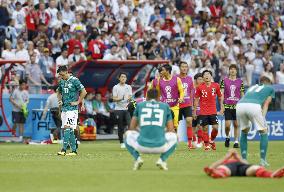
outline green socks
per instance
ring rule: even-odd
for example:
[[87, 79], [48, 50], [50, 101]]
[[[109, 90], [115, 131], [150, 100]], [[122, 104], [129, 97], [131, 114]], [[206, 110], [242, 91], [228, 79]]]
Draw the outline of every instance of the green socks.
[[241, 151], [241, 155], [243, 159], [247, 159], [247, 133], [245, 133], [241, 132], [240, 145]]
[[63, 140], [63, 150], [66, 151], [68, 145], [70, 144], [70, 146], [72, 150], [72, 151], [76, 151], [76, 143], [74, 131], [73, 129], [67, 128], [69, 129], [64, 129]]
[[129, 146], [125, 140], [124, 142], [127, 149], [134, 158], [136, 161], [140, 155], [138, 151], [137, 151], [132, 147], [130, 145]]
[[166, 161], [173, 152], [174, 152], [177, 145], [178, 144], [176, 144], [172, 146], [169, 150], [164, 153], [162, 153], [160, 157], [162, 160], [162, 161]]
[[267, 133], [263, 133], [265, 134], [260, 134], [260, 155], [261, 159], [266, 160], [266, 156], [268, 145], [268, 137]]

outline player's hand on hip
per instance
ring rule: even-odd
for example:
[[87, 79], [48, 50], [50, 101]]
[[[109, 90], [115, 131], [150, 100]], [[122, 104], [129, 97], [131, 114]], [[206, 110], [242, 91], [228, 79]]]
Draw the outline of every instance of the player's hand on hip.
[[80, 109], [81, 112], [85, 111], [85, 106], [83, 104]]
[[73, 102], [70, 102], [71, 107], [72, 106], [76, 106], [79, 105], [79, 102], [77, 101]]
[[197, 118], [196, 111], [195, 112], [194, 110], [192, 115], [194, 120], [198, 119]]
[[60, 99], [58, 102], [59, 107], [60, 105], [61, 107], [63, 103]]
[[183, 98], [179, 98], [178, 101], [179, 103], [183, 103], [184, 101], [184, 99]]

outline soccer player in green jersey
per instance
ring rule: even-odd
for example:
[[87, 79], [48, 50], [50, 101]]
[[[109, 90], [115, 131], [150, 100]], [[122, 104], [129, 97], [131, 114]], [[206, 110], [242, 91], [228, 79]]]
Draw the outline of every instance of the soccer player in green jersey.
[[[84, 87], [81, 83], [78, 78], [75, 77], [68, 73], [67, 66], [60, 66], [57, 71], [57, 72], [61, 78], [59, 82], [58, 88], [57, 90], [58, 102], [61, 109], [61, 115], [63, 132], [63, 149], [57, 154], [63, 156], [67, 155], [72, 156], [77, 155], [76, 146], [75, 136], [74, 131], [77, 126], [78, 112], [78, 105], [82, 102], [82, 106], [81, 111], [84, 107], [83, 100], [87, 93]], [[67, 154], [66, 153], [67, 145], [71, 145], [72, 152]]]
[[[125, 134], [125, 141], [126, 147], [135, 160], [134, 166], [133, 170], [139, 170], [143, 164], [143, 161], [139, 153], [157, 154], [161, 154], [156, 164], [160, 169], [164, 170], [168, 170], [166, 161], [170, 155], [174, 152], [177, 144], [177, 136], [174, 129], [171, 111], [167, 103], [158, 102], [158, 89], [150, 89], [147, 93], [147, 101], [138, 104], [134, 112], [130, 125], [129, 130]], [[138, 132], [138, 127], [140, 128], [140, 132]]]
[[250, 121], [256, 128], [260, 134], [260, 155], [261, 159], [259, 164], [263, 166], [268, 166], [266, 159], [266, 155], [268, 144], [268, 137], [267, 132], [268, 128], [267, 126], [265, 117], [270, 103], [275, 96], [275, 92], [272, 86], [270, 86], [271, 82], [269, 78], [264, 76], [260, 78], [260, 85], [257, 84], [249, 88], [245, 95], [240, 100], [237, 104], [236, 109], [238, 123], [240, 127], [241, 131], [241, 137], [240, 141], [241, 153], [243, 159], [247, 159], [247, 137], [250, 127]]

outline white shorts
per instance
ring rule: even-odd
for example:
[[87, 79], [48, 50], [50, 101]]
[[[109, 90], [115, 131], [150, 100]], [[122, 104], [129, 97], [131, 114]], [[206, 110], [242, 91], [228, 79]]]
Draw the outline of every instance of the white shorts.
[[254, 124], [255, 128], [259, 131], [267, 129], [267, 126], [265, 118], [262, 113], [262, 110], [261, 105], [252, 103], [238, 103], [236, 107], [236, 111], [237, 119], [240, 129], [243, 130], [247, 128], [250, 128], [250, 122]]
[[138, 138], [140, 133], [136, 131], [130, 130], [129, 130], [125, 132], [126, 139], [126, 143], [137, 151], [141, 153], [150, 154], [158, 154], [163, 153], [167, 151], [177, 143], [177, 137], [176, 133], [170, 132], [165, 133], [166, 142], [163, 146], [159, 147], [149, 147], [141, 146], [137, 141]]
[[78, 115], [78, 111], [65, 111], [67, 112], [62, 112], [61, 114], [62, 124], [62, 128], [67, 127], [69, 127], [73, 129], [76, 129], [77, 125]]

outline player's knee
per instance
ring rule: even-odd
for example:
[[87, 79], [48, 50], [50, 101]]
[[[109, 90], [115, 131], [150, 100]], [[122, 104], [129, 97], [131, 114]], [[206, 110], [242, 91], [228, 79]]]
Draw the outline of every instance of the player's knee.
[[249, 130], [249, 128], [246, 128], [242, 130], [242, 133], [247, 134], [248, 134]]
[[260, 132], [258, 133], [263, 134], [267, 134], [268, 130], [267, 132], [267, 128], [263, 129], [258, 131]]

